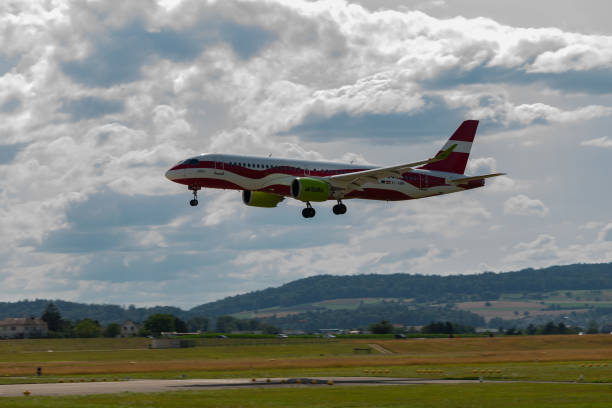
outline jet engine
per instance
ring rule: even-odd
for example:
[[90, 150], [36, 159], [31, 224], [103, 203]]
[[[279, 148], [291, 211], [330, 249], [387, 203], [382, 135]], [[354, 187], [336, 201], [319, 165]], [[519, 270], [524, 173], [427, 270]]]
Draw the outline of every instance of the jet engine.
[[279, 195], [258, 191], [243, 190], [242, 197], [244, 203], [248, 206], [260, 207], [269, 208], [277, 207], [280, 202], [283, 201], [284, 197]]
[[291, 193], [292, 197], [304, 202], [321, 202], [329, 199], [330, 187], [327, 182], [319, 179], [305, 177], [303, 178], [298, 178], [294, 179], [291, 185]]

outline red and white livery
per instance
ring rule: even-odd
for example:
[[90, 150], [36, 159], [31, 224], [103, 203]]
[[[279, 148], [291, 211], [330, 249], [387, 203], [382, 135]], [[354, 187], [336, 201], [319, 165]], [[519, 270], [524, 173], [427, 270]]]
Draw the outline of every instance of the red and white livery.
[[486, 178], [504, 175], [500, 173], [466, 177], [464, 173], [478, 125], [477, 120], [467, 120], [462, 123], [439, 152], [431, 159], [391, 166], [378, 166], [251, 156], [220, 154], [204, 154], [183, 160], [166, 172], [166, 177], [170, 180], [187, 186], [193, 193], [192, 206], [198, 205], [197, 192], [202, 188], [210, 188], [242, 190], [244, 204], [257, 207], [276, 207], [286, 196], [305, 202], [302, 214], [307, 219], [315, 216], [315, 210], [310, 203], [331, 200], [338, 201], [333, 207], [334, 214], [345, 214], [346, 207], [342, 200], [358, 198], [362, 199], [392, 201], [408, 200], [463, 191], [484, 186]]

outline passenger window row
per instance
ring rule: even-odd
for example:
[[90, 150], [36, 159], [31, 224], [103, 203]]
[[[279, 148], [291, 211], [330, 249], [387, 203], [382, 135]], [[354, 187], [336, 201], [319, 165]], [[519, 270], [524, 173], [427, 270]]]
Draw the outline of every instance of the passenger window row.
[[[252, 163], [240, 162], [229, 162], [225, 165], [243, 167], [255, 169], [276, 169], [282, 171], [296, 171], [300, 172], [305, 170], [297, 167], [289, 166], [275, 166], [267, 164]], [[311, 170], [314, 172], [321, 172], [326, 175], [333, 175], [349, 173], [349, 170], [336, 170], [316, 169], [316, 168]], [[184, 160], [183, 164], [194, 165], [199, 164], [199, 160], [195, 158]]]
[[[258, 169], [277, 169], [283, 171], [302, 171], [305, 169], [289, 166], [276, 166], [265, 164], [259, 164], [239, 162], [229, 162], [228, 165]], [[323, 173], [331, 175], [337, 174], [341, 174], [348, 171], [336, 170], [330, 170], [318, 169]], [[312, 171], [316, 173], [317, 169], [314, 169]]]

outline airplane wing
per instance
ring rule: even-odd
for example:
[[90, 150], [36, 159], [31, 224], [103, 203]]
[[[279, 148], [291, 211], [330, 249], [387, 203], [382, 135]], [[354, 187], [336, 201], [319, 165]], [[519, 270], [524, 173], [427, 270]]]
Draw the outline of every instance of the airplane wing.
[[477, 176], [462, 178], [450, 180], [449, 181], [450, 184], [455, 184], [455, 185], [467, 183], [478, 180], [494, 177], [505, 175], [507, 173], [497, 173], [493, 174], [490, 174]]
[[433, 158], [421, 161], [386, 167], [382, 167], [378, 168], [338, 175], [329, 176], [325, 178], [333, 187], [341, 189], [352, 188], [360, 189], [364, 184], [368, 183], [377, 182], [381, 179], [389, 177], [401, 177], [402, 174], [411, 170], [415, 167], [443, 160], [447, 158], [458, 145], [454, 144], [446, 150], [440, 152]]

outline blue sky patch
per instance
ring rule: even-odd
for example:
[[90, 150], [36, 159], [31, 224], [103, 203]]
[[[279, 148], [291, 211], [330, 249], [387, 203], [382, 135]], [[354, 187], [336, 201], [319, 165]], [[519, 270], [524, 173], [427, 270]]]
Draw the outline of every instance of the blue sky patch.
[[11, 145], [0, 145], [0, 165], [5, 164], [11, 163], [14, 159], [17, 154], [27, 145], [25, 144], [13, 144]]
[[17, 97], [11, 97], [3, 103], [0, 107], [0, 111], [6, 113], [12, 113], [18, 109], [21, 105], [22, 104], [21, 100]]
[[94, 40], [94, 50], [88, 57], [82, 60], [67, 61], [62, 64], [62, 70], [76, 81], [90, 86], [107, 87], [120, 83], [126, 83], [140, 79], [142, 66], [152, 61], [155, 57], [177, 61], [187, 61], [196, 58], [207, 45], [227, 41], [232, 47], [238, 56], [245, 59], [253, 56], [275, 36], [266, 30], [253, 26], [244, 26], [231, 22], [204, 22], [185, 31], [177, 31], [169, 29], [163, 29], [154, 32], [148, 31], [141, 21], [135, 21], [130, 24]]
[[1, 76], [10, 71], [14, 66], [16, 62], [13, 60], [9, 58], [4, 56], [0, 56], [0, 76]]
[[433, 78], [420, 82], [425, 89], [447, 89], [462, 85], [468, 85], [488, 83], [502, 84], [501, 83], [521, 85], [541, 84], [551, 88], [575, 92], [586, 92], [596, 94], [612, 93], [612, 69], [599, 69], [580, 71], [570, 71], [558, 73], [529, 73], [520, 68], [511, 69], [500, 67], [486, 67], [481, 65], [471, 70], [451, 69], [445, 71]]
[[305, 139], [318, 142], [333, 141], [340, 139], [360, 139], [369, 140], [373, 143], [411, 143], [429, 141], [440, 138], [441, 135], [450, 135], [466, 117], [466, 111], [462, 109], [450, 109], [443, 102], [432, 100], [428, 104], [428, 108], [415, 113], [398, 113], [378, 114], [370, 113], [355, 115], [343, 112], [327, 117], [312, 114], [306, 117], [302, 123], [284, 133], [295, 134]]
[[134, 228], [165, 224], [185, 211], [185, 202], [176, 195], [166, 196], [123, 195], [112, 191], [103, 191], [89, 197], [87, 201], [75, 204], [66, 211], [66, 218], [70, 226], [68, 229], [55, 230], [49, 233], [37, 249], [46, 252], [70, 253], [75, 252], [96, 252], [122, 248], [131, 250], [138, 249], [134, 243], [127, 241], [128, 228]]
[[63, 103], [61, 111], [69, 114], [72, 120], [77, 121], [95, 118], [110, 114], [122, 112], [124, 108], [124, 104], [123, 101], [117, 100], [112, 100], [93, 97], [82, 97], [84, 98], [65, 100]]

